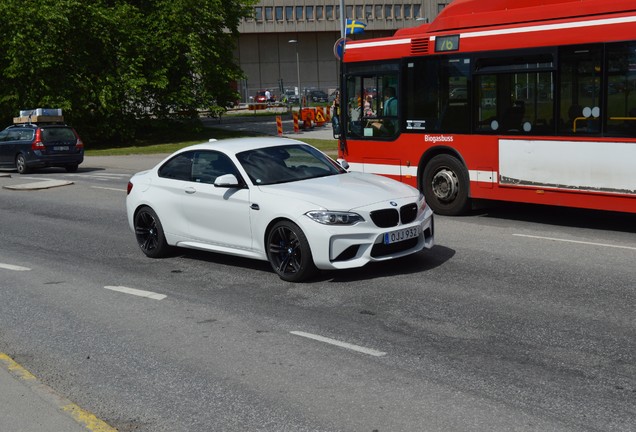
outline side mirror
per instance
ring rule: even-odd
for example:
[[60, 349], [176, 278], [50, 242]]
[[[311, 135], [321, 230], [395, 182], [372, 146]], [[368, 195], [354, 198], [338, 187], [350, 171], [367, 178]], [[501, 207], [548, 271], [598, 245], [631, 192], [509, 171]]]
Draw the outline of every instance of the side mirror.
[[340, 165], [340, 166], [346, 170], [349, 170], [350, 167], [348, 163], [345, 159], [337, 159], [337, 161]]
[[238, 180], [234, 174], [226, 174], [217, 177], [214, 182], [214, 187], [231, 188], [240, 188], [241, 186]]

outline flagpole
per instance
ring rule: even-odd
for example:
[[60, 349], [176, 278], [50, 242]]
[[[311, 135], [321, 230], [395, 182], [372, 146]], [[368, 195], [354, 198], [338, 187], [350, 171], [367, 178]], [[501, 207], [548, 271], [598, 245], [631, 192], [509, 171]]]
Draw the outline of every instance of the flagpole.
[[[346, 46], [346, 30], [345, 26], [346, 20], [345, 0], [340, 0], [340, 12], [341, 28], [342, 50], [339, 60], [339, 82], [339, 100], [340, 108], [338, 113], [333, 113], [338, 116], [340, 127], [343, 128], [344, 114], [343, 116], [344, 109], [342, 109], [343, 103], [346, 108], [347, 100], [342, 90], [344, 89], [343, 74], [343, 59]], [[346, 153], [347, 149], [346, 142], [342, 133], [339, 133], [338, 140], [338, 146], [341, 151]]]
[[344, 0], [340, 0], [340, 9], [341, 29], [341, 36], [343, 39], [346, 35], [346, 28], [345, 30], [346, 24], [346, 17], [345, 2]]

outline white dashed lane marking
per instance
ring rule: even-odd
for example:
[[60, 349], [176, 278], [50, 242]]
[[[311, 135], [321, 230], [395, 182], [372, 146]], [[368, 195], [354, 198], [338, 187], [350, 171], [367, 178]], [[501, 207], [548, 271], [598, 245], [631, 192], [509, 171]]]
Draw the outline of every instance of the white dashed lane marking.
[[166, 295], [156, 293], [122, 286], [106, 286], [103, 288], [110, 290], [128, 294], [155, 300], [161, 300], [167, 297]]
[[99, 189], [103, 190], [107, 190], [121, 192], [127, 192], [126, 189], [120, 188], [101, 187], [98, 186], [91, 186], [91, 188]]
[[625, 249], [632, 250], [636, 250], [636, 247], [618, 245], [598, 243], [592, 242], [573, 240], [564, 239], [547, 237], [519, 234], [513, 234], [514, 236], [544, 240], [563, 242], [588, 245], [595, 246], [613, 248]]
[[15, 265], [3, 263], [0, 263], [0, 268], [8, 270], [17, 271], [30, 271], [31, 269], [29, 268]]
[[291, 334], [315, 340], [340, 347], [358, 352], [377, 357], [385, 356], [387, 353], [372, 349], [359, 346], [329, 338], [309, 333], [298, 331], [290, 331]]

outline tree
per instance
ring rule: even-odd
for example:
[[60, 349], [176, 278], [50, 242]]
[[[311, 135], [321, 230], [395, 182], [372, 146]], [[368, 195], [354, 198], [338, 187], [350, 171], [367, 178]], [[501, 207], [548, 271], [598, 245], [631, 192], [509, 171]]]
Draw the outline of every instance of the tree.
[[9, 121], [21, 109], [40, 107], [62, 108], [68, 122], [77, 128], [86, 141], [122, 141], [133, 137], [138, 122], [145, 118], [163, 119], [178, 116], [195, 117], [198, 110], [216, 110], [237, 98], [231, 84], [243, 76], [234, 56], [240, 19], [250, 14], [253, 1], [219, 0], [143, 0], [129, 1], [35, 0], [27, 2], [16, 0], [1, 0], [0, 11], [4, 23], [0, 29], [0, 117]]

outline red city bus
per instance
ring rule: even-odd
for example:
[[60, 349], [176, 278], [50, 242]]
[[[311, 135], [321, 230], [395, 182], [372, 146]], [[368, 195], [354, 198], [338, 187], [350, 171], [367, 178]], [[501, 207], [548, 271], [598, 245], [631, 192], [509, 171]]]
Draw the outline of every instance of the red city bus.
[[351, 169], [385, 175], [420, 188], [431, 207], [437, 214], [456, 215], [467, 211], [474, 199], [509, 201], [636, 213], [636, 3], [632, 0], [492, 0], [454, 0], [432, 23], [397, 31], [393, 37], [347, 42], [343, 58], [339, 158], [347, 160]]

